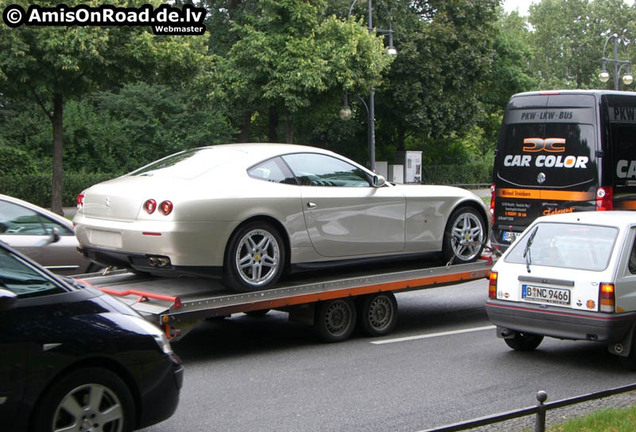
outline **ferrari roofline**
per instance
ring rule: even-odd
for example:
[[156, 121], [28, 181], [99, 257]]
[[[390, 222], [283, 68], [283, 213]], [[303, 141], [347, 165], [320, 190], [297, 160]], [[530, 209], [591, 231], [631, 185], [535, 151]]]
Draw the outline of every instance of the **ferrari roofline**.
[[218, 149], [225, 149], [242, 152], [246, 155], [246, 163], [250, 164], [289, 153], [301, 153], [306, 152], [329, 155], [346, 160], [360, 166], [360, 164], [346, 157], [329, 150], [323, 149], [316, 147], [297, 144], [269, 143], [228, 143], [201, 147], [191, 150]]

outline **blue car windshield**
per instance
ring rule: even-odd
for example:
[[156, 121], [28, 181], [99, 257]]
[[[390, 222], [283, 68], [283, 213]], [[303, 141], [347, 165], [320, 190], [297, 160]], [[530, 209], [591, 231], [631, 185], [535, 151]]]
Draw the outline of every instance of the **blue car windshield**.
[[529, 229], [524, 236], [514, 243], [506, 257], [504, 262], [523, 264], [596, 271], [606, 270], [610, 260], [618, 232], [617, 228], [604, 226], [562, 223], [540, 223]]
[[241, 153], [239, 151], [216, 146], [218, 147], [202, 148], [188, 150], [166, 157], [134, 171], [127, 175], [133, 176], [166, 177], [184, 179], [192, 179], [226, 164], [241, 157]]
[[47, 275], [39, 271], [17, 256], [0, 247], [0, 288], [8, 290], [16, 294], [19, 298], [23, 298], [62, 293], [68, 290]]

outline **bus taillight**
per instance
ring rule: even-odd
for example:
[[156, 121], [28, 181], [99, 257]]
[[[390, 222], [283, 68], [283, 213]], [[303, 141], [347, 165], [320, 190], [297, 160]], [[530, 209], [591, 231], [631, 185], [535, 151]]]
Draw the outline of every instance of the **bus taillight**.
[[491, 196], [490, 207], [490, 211], [492, 226], [494, 226], [495, 222], [495, 205], [496, 187], [494, 183], [491, 186]]
[[613, 201], [613, 187], [601, 187], [597, 189], [596, 198], [596, 211], [609, 211], [614, 209]]

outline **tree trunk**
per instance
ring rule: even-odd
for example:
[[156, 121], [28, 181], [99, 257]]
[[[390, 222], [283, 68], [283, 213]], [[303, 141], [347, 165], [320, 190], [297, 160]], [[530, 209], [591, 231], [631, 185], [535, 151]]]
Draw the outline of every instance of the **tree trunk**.
[[397, 131], [398, 133], [397, 151], [405, 151], [405, 129], [402, 125], [398, 125]]
[[240, 133], [238, 137], [238, 143], [244, 143], [249, 142], [250, 135], [250, 131], [252, 112], [250, 111], [245, 111], [243, 117], [243, 121], [240, 127]]
[[52, 179], [51, 202], [51, 210], [55, 213], [63, 215], [62, 196], [63, 162], [63, 96], [59, 93], [54, 95], [53, 113], [51, 118], [53, 130], [53, 170]]
[[288, 112], [285, 118], [285, 142], [289, 144], [293, 143], [294, 141], [294, 128], [291, 120], [291, 116]]
[[269, 110], [268, 129], [268, 141], [272, 143], [276, 143], [279, 141], [277, 128], [278, 130], [279, 117], [277, 107], [271, 106]]

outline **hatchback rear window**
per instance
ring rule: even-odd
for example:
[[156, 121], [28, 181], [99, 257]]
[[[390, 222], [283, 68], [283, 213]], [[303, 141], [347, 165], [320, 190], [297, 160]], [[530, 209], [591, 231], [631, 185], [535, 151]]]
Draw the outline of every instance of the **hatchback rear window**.
[[540, 223], [529, 231], [513, 245], [505, 260], [506, 262], [533, 265], [596, 271], [601, 271], [607, 268], [619, 229], [611, 227], [578, 224], [556, 223]]

